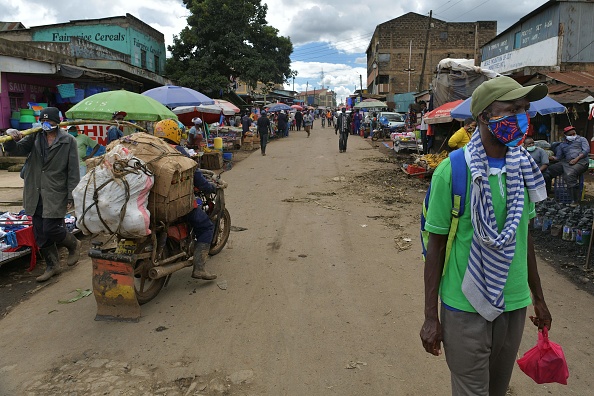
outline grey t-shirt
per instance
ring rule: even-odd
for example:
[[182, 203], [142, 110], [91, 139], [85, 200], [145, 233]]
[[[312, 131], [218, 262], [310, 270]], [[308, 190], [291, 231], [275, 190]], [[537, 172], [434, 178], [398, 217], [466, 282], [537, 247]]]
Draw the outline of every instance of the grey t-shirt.
[[547, 166], [549, 163], [549, 157], [545, 150], [539, 147], [536, 147], [534, 151], [530, 152], [531, 155], [539, 167], [546, 164]]

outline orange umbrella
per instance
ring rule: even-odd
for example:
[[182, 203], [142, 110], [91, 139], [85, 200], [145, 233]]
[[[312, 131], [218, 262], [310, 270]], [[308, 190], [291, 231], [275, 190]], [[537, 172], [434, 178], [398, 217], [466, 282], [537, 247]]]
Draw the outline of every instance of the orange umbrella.
[[451, 115], [451, 111], [464, 101], [462, 100], [456, 100], [458, 101], [449, 102], [442, 105], [430, 111], [425, 114], [423, 119], [426, 124], [433, 124], [453, 122], [453, 118]]

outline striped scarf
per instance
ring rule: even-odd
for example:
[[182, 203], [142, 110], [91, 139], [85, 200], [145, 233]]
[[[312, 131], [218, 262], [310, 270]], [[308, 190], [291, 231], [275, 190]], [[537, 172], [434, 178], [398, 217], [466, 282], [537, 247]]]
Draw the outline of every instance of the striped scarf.
[[522, 147], [508, 148], [505, 159], [507, 198], [507, 216], [501, 233], [499, 233], [493, 207], [492, 196], [488, 178], [488, 159], [481, 140], [481, 133], [473, 133], [471, 140], [467, 146], [467, 160], [471, 175], [471, 219], [474, 232], [472, 240], [468, 265], [462, 284], [462, 291], [470, 303], [482, 317], [489, 321], [496, 319], [505, 309], [503, 290], [506, 283], [510, 264], [514, 256], [516, 243], [516, 233], [523, 211], [525, 202], [524, 187], [528, 190], [531, 202], [537, 202], [546, 199], [545, 181], [537, 165], [528, 152]]

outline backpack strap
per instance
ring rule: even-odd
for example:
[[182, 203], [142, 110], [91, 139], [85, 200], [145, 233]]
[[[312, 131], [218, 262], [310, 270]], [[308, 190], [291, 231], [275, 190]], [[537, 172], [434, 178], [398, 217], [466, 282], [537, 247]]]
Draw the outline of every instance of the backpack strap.
[[457, 230], [459, 219], [464, 213], [467, 187], [467, 181], [468, 177], [467, 170], [467, 166], [464, 154], [464, 149], [463, 148], [453, 151], [449, 156], [451, 165], [452, 181], [452, 209], [451, 211], [452, 219], [448, 236], [443, 273], [445, 272]]

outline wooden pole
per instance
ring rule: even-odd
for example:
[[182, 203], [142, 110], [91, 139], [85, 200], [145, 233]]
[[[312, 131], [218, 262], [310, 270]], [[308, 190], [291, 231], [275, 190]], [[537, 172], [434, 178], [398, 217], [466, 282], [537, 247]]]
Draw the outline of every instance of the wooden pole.
[[[75, 125], [96, 124], [117, 126], [121, 125], [134, 127], [142, 132], [147, 132], [147, 130], [136, 124], [131, 123], [127, 121], [118, 121], [120, 122], [112, 121], [105, 121], [77, 120], [75, 121], [71, 121], [63, 122], [58, 125], [61, 127], [65, 127]], [[39, 132], [43, 129], [40, 127], [36, 127], [20, 131], [23, 136]], [[8, 135], [0, 136], [0, 144], [10, 141], [12, 137]]]
[[432, 14], [432, 9], [429, 14], [429, 18], [428, 23], [426, 34], [424, 50], [423, 59], [418, 88], [417, 92], [422, 92], [423, 88], [424, 73], [426, 64], [426, 60], [428, 47], [430, 28], [431, 28]]
[[593, 242], [594, 226], [594, 221], [593, 221], [591, 230], [590, 239], [589, 243], [588, 248], [585, 265], [585, 269], [589, 269], [590, 267], [590, 261], [592, 246]]

